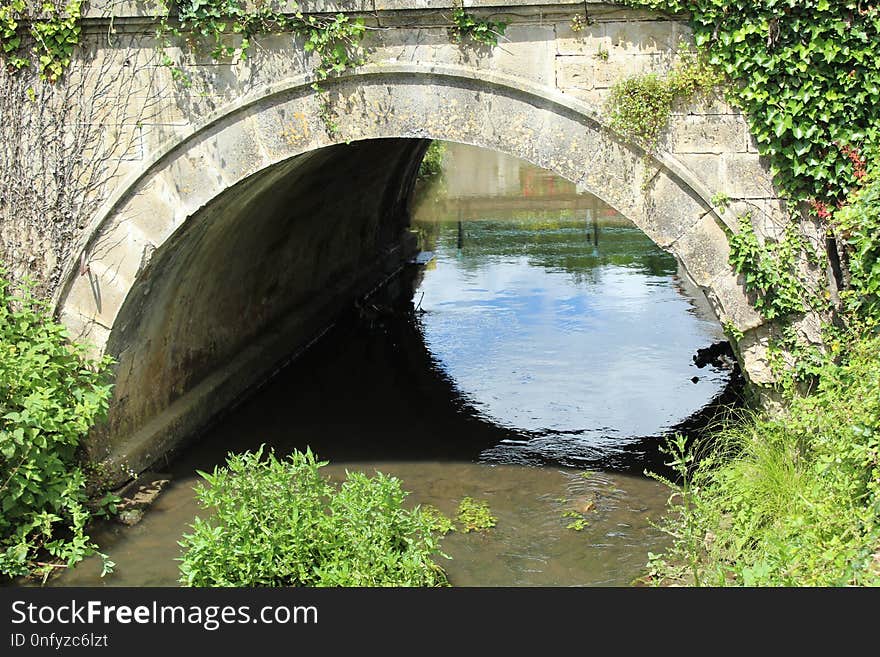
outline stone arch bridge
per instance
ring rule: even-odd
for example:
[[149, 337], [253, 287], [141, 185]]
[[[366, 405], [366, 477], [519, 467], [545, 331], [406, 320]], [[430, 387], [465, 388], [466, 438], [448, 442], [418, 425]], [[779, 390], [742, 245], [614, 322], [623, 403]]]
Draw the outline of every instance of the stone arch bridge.
[[[172, 68], [157, 65], [141, 70], [153, 104], [151, 115], [112, 128], [132, 134], [132, 148], [119, 154], [120, 172], [101, 211], [83, 231], [54, 300], [57, 314], [75, 335], [117, 359], [115, 393], [108, 422], [89, 439], [89, 454], [123, 473], [144, 470], [265, 378], [296, 349], [310, 342], [344, 306], [400, 266], [414, 251], [414, 239], [408, 229], [410, 199], [418, 166], [429, 140], [451, 140], [500, 151], [549, 169], [600, 197], [638, 225], [659, 246], [673, 253], [710, 301], [719, 319], [745, 333], [738, 350], [745, 370], [754, 381], [766, 381], [765, 328], [728, 263], [729, 250], [724, 227], [737, 213], [716, 211], [711, 198], [720, 192], [771, 217], [782, 212], [769, 172], [759, 157], [744, 117], [719, 100], [676, 109], [657, 153], [649, 155], [610, 130], [604, 103], [614, 83], [630, 75], [668, 70], [681, 41], [691, 39], [685, 20], [604, 3], [527, 0], [465, 0], [465, 7], [476, 16], [510, 23], [495, 48], [456, 43], [450, 35], [451, 0], [342, 0], [303, 4], [309, 12], [350, 11], [366, 19], [366, 64], [324, 83], [321, 94], [312, 90], [311, 63], [300, 42], [290, 34], [257, 36], [246, 61], [224, 61], [167, 46], [192, 78], [188, 85], [174, 81]], [[134, 35], [134, 48], [156, 49], [151, 11], [136, 2], [116, 7], [112, 25], [101, 6], [92, 8], [85, 24], [92, 48], [117, 56], [107, 30]], [[119, 52], [118, 79], [125, 80], [129, 52]], [[585, 18], [581, 31], [571, 28], [575, 15]]]

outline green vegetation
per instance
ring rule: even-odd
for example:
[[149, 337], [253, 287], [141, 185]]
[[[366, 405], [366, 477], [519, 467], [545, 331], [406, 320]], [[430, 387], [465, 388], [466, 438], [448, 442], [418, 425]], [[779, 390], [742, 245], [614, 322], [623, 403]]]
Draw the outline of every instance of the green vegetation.
[[672, 70], [666, 76], [653, 73], [626, 78], [618, 82], [612, 87], [607, 104], [611, 127], [623, 137], [639, 142], [650, 150], [655, 149], [661, 132], [668, 123], [674, 102], [690, 100], [698, 96], [705, 96], [724, 80], [713, 67], [707, 65], [706, 58], [690, 51], [682, 50]]
[[573, 519], [566, 525], [566, 529], [570, 529], [576, 531], [581, 531], [589, 525], [588, 521], [584, 518], [582, 513], [574, 510], [568, 510], [562, 513], [563, 518]]
[[[768, 348], [783, 409], [780, 413], [743, 412], [693, 444], [678, 436], [667, 447], [677, 479], [665, 482], [675, 490], [671, 512], [662, 525], [673, 538], [673, 547], [661, 555], [650, 555], [646, 580], [652, 584], [723, 585], [875, 585], [880, 583], [880, 447], [877, 436], [880, 429], [880, 363], [877, 359], [880, 319], [880, 169], [876, 160], [880, 146], [880, 128], [875, 109], [880, 97], [880, 7], [851, 0], [759, 0], [748, 4], [732, 0], [627, 0], [630, 5], [688, 14], [703, 61], [726, 76], [726, 100], [745, 111], [761, 155], [768, 157], [776, 184], [787, 198], [792, 218], [777, 240], [756, 235], [750, 213], [740, 217], [739, 232], [730, 235], [731, 264], [753, 296], [755, 307], [779, 329]], [[815, 282], [806, 280], [798, 265], [809, 260], [824, 270], [824, 253], [803, 243], [797, 223], [802, 217], [816, 223], [840, 258], [840, 304], [815, 292]], [[824, 347], [803, 345], [791, 321], [810, 308], [829, 320], [823, 328]], [[651, 116], [642, 108], [645, 119], [633, 110], [631, 136], [651, 138]], [[652, 80], [656, 109], [667, 107], [669, 93]], [[731, 199], [717, 193], [712, 204], [727, 208]], [[730, 323], [724, 329], [735, 338], [743, 334]]]
[[[313, 70], [314, 80], [313, 87], [319, 90], [321, 82], [352, 67], [363, 63], [364, 52], [360, 43], [366, 29], [362, 18], [352, 19], [344, 13], [329, 15], [304, 14], [299, 5], [294, 4], [292, 14], [283, 13], [271, 3], [258, 3], [249, 7], [244, 0], [183, 0], [177, 3], [179, 28], [164, 22], [160, 31], [167, 35], [180, 37], [185, 33], [195, 34], [209, 44], [211, 56], [215, 59], [237, 55], [242, 59], [247, 58], [252, 39], [256, 34], [289, 31], [303, 38], [305, 52], [317, 54], [318, 61]], [[241, 36], [236, 45], [230, 42], [229, 35]], [[174, 64], [169, 58], [165, 64]]]
[[573, 32], [581, 32], [588, 23], [589, 25], [589, 19], [585, 11], [585, 15], [576, 14], [571, 18], [570, 23], [570, 27]]
[[81, 31], [80, 22], [83, 0], [0, 0], [0, 50], [8, 67], [13, 70], [19, 70], [32, 64], [34, 58], [39, 69], [41, 79], [51, 82], [56, 82], [70, 63], [74, 48], [79, 43]]
[[[98, 361], [87, 358], [82, 347], [70, 342], [64, 328], [52, 320], [45, 304], [35, 299], [27, 288], [18, 294], [12, 293], [4, 269], [0, 266], [0, 511], [0, 573], [10, 577], [29, 574], [46, 579], [55, 568], [72, 565], [97, 550], [85, 530], [91, 515], [85, 490], [86, 479], [76, 450], [87, 432], [107, 411], [111, 388], [107, 381], [108, 357]], [[105, 559], [105, 570], [113, 565]]]
[[453, 9], [452, 18], [453, 25], [450, 29], [450, 33], [454, 41], [458, 43], [464, 43], [469, 40], [490, 47], [496, 46], [499, 38], [503, 36], [507, 26], [505, 22], [480, 20], [459, 6]]
[[[679, 494], [678, 514], [667, 517], [664, 527], [674, 538], [674, 546], [664, 555], [650, 555], [649, 581], [656, 584], [681, 583], [689, 585], [810, 586], [880, 585], [880, 386], [879, 338], [873, 335], [854, 344], [844, 365], [827, 364], [814, 395], [789, 398], [789, 409], [783, 418], [747, 414], [713, 435], [705, 447], [677, 445], [673, 463], [679, 463], [683, 483], [669, 483]], [[708, 450], [695, 468], [690, 467], [702, 450]]]
[[464, 497], [458, 506], [456, 518], [462, 526], [462, 532], [467, 533], [473, 531], [482, 531], [494, 527], [496, 524], [497, 518], [492, 515], [488, 503], [482, 500], [476, 500], [470, 497]]
[[626, 0], [629, 5], [689, 14], [697, 46], [704, 52], [708, 62], [728, 77], [728, 99], [746, 113], [761, 153], [769, 158], [778, 185], [795, 201], [811, 202], [815, 210], [825, 215], [847, 198], [864, 174], [864, 160], [879, 152], [880, 133], [875, 110], [880, 101], [880, 6], [855, 0], [757, 0], [745, 3], [738, 0]]
[[452, 520], [435, 507], [431, 505], [421, 505], [421, 510], [422, 514], [427, 521], [432, 530], [442, 536], [455, 531], [456, 529]]
[[880, 177], [877, 165], [864, 187], [856, 192], [850, 205], [844, 207], [835, 213], [833, 222], [837, 231], [848, 246], [848, 268], [851, 279], [850, 288], [842, 293], [843, 300], [849, 313], [868, 323], [870, 328], [875, 328], [877, 320], [880, 316]]
[[751, 212], [739, 217], [739, 233], [729, 233], [728, 238], [731, 250], [730, 261], [736, 272], [742, 274], [746, 291], [756, 293], [753, 299], [753, 305], [768, 320], [804, 311], [806, 292], [803, 284], [796, 274], [800, 246], [796, 227], [792, 224], [787, 225], [785, 237], [781, 240], [760, 242], [753, 228]]
[[[851, 285], [843, 294], [844, 308], [837, 326], [826, 328], [827, 352], [795, 351], [796, 364], [778, 386], [786, 409], [781, 415], [746, 412], [691, 446], [680, 437], [670, 446], [671, 464], [679, 475], [677, 482], [666, 481], [677, 493], [677, 503], [662, 525], [674, 538], [674, 546], [663, 555], [650, 555], [648, 581], [655, 584], [680, 583], [701, 585], [790, 586], [880, 585], [880, 359], [880, 309], [877, 296], [880, 277], [880, 167], [875, 166], [850, 204], [836, 213], [834, 220], [850, 248]], [[792, 382], [808, 383], [810, 395]]]
[[442, 171], [442, 165], [446, 150], [446, 142], [434, 140], [430, 144], [421, 162], [417, 176], [418, 180], [426, 180], [440, 175]]
[[310, 450], [293, 453], [283, 461], [260, 450], [229, 456], [224, 468], [215, 468], [213, 474], [200, 473], [206, 482], [195, 489], [201, 506], [212, 513], [205, 519], [197, 517], [182, 541], [181, 582], [190, 586], [444, 586], [448, 583], [443, 569], [432, 560], [441, 554], [433, 528], [436, 520], [417, 509], [407, 511], [402, 505], [406, 495], [398, 479], [378, 473], [373, 478], [352, 471], [338, 489], [319, 474], [323, 465]]

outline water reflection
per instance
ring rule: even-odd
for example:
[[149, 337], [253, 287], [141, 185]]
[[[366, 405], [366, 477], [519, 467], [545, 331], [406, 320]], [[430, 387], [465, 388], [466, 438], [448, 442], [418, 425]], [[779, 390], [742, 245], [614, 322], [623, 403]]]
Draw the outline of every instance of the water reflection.
[[426, 346], [467, 403], [488, 421], [508, 429], [510, 434], [480, 455], [490, 462], [590, 464], [610, 467], [645, 437], [658, 436], [713, 399], [729, 381], [726, 372], [698, 370], [691, 359], [696, 350], [724, 337], [701, 293], [680, 274], [676, 260], [655, 245], [629, 221], [595, 197], [550, 173], [504, 155], [449, 143], [444, 168], [447, 176], [423, 189], [413, 218], [425, 248], [436, 253], [416, 293]]

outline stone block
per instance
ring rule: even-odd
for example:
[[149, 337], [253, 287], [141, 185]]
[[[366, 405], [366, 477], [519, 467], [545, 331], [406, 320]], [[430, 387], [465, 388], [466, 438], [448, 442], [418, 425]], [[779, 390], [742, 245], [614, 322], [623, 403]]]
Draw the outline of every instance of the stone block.
[[743, 368], [752, 384], [767, 385], [773, 384], [776, 380], [772, 370], [769, 354], [769, 344], [772, 333], [772, 326], [758, 326], [746, 332], [738, 344], [738, 351], [742, 361]]
[[176, 227], [174, 221], [175, 211], [180, 204], [180, 200], [174, 189], [169, 187], [171, 183], [162, 176], [154, 176], [144, 181], [137, 192], [116, 211], [115, 221], [120, 224], [135, 227], [139, 232], [144, 243], [161, 244], [169, 237]]
[[730, 268], [729, 262], [730, 250], [726, 234], [712, 214], [708, 214], [698, 223], [681, 236], [670, 248], [684, 265], [693, 281], [701, 287], [708, 287], [717, 278], [729, 272]]
[[602, 51], [608, 53], [613, 46], [611, 39], [607, 34], [603, 24], [596, 22], [585, 26], [580, 31], [574, 31], [570, 22], [559, 22], [555, 24], [557, 54], [561, 55], [584, 56], [599, 56]]
[[602, 23], [605, 34], [615, 48], [623, 49], [632, 54], [674, 54], [677, 50], [679, 42], [679, 34], [675, 28], [675, 22], [669, 21], [628, 21], [611, 21]]
[[82, 292], [82, 286], [79, 281], [75, 281], [68, 298], [68, 302], [62, 310], [59, 316], [59, 321], [67, 328], [69, 337], [73, 340], [86, 347], [87, 355], [92, 358], [99, 358], [104, 352], [110, 332], [107, 328], [96, 324], [91, 317], [81, 314], [77, 309], [80, 300], [79, 297]]
[[730, 322], [742, 332], [764, 324], [764, 318], [756, 311], [744, 289], [742, 277], [736, 274], [731, 267], [729, 271], [713, 280], [707, 290], [707, 295], [716, 311], [717, 316], [722, 323]]
[[[64, 303], [64, 311], [78, 314], [108, 329], [112, 327], [118, 312], [130, 288], [131, 280], [124, 278], [117, 273], [116, 268], [121, 264], [118, 260], [124, 260], [126, 256], [116, 253], [102, 256], [93, 252], [87, 256], [87, 269], [85, 274], [74, 273], [75, 279]], [[82, 326], [83, 330], [87, 329], [90, 339], [94, 339], [93, 328]]]
[[[164, 175], [180, 200], [180, 204], [175, 208], [175, 224], [179, 225], [188, 216], [192, 214], [215, 196], [218, 191], [226, 188], [227, 182], [218, 168], [215, 160], [210, 153], [214, 150], [210, 146], [201, 148], [196, 143], [189, 149], [170, 156], [165, 167]], [[207, 136], [200, 141], [210, 140]]]
[[662, 248], [668, 248], [688, 231], [709, 209], [703, 202], [687, 193], [682, 193], [683, 189], [680, 183], [667, 171], [661, 169], [660, 172], [650, 169], [641, 173], [637, 181], [643, 181], [646, 174], [651, 180], [646, 186], [643, 182], [638, 182], [643, 198], [642, 205], [643, 209], [641, 221], [635, 223]]
[[556, 64], [556, 83], [558, 88], [565, 92], [572, 90], [592, 90], [596, 88], [596, 70], [597, 66], [594, 56], [560, 56], [555, 58]]
[[710, 154], [676, 154], [674, 158], [687, 168], [696, 179], [713, 194], [718, 193], [725, 193], [724, 162], [720, 155]]
[[671, 116], [669, 126], [672, 152], [679, 153], [716, 154], [745, 152], [747, 148], [747, 135], [748, 129], [743, 117], [735, 115], [710, 115], [691, 114]]
[[604, 111], [605, 106], [611, 90], [604, 88], [600, 88], [588, 90], [571, 87], [560, 91], [566, 95], [576, 99], [582, 102], [591, 109], [594, 114], [601, 115]]
[[551, 87], [555, 85], [556, 73], [555, 63], [556, 49], [554, 42], [554, 34], [552, 25], [526, 25], [512, 24], [506, 30], [503, 42], [486, 56], [480, 58], [479, 68], [487, 69], [530, 80], [539, 84]]
[[725, 170], [725, 185], [730, 190], [728, 194], [732, 197], [741, 198], [774, 198], [778, 197], [767, 162], [755, 154], [745, 153], [727, 153], [723, 155]]

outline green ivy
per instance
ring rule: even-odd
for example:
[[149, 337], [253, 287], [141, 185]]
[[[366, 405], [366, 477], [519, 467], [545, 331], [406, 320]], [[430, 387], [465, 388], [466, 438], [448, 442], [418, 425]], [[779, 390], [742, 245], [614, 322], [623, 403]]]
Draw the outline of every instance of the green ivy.
[[[179, 27], [172, 27], [166, 20], [160, 28], [160, 33], [180, 37], [187, 31], [209, 42], [211, 56], [215, 59], [232, 56], [237, 50], [241, 59], [247, 59], [252, 37], [258, 34], [274, 32], [292, 32], [304, 39], [304, 50], [318, 55], [318, 62], [313, 71], [314, 79], [313, 87], [320, 91], [320, 83], [331, 76], [363, 63], [364, 53], [360, 42], [366, 29], [362, 18], [353, 19], [341, 12], [331, 16], [305, 14], [298, 4], [293, 4], [291, 13], [283, 13], [266, 4], [249, 8], [244, 0], [182, 0], [177, 4]], [[224, 38], [230, 34], [242, 36], [237, 47], [228, 44]]]
[[880, 136], [876, 109], [880, 104], [880, 5], [852, 0], [625, 0], [629, 5], [689, 14], [697, 46], [706, 51], [709, 62], [725, 73], [732, 83], [728, 100], [745, 111], [761, 154], [768, 157], [778, 186], [794, 201], [812, 202], [815, 211], [823, 218], [855, 188], [864, 174], [864, 158], [878, 151]]
[[739, 232], [729, 234], [730, 261], [736, 272], [743, 276], [746, 291], [755, 294], [753, 305], [766, 319], [771, 320], [805, 310], [803, 299], [806, 295], [806, 290], [797, 275], [797, 258], [799, 241], [793, 225], [788, 224], [784, 238], [778, 241], [769, 240], [761, 244], [752, 226], [751, 213], [746, 213], [739, 218]]
[[25, 0], [9, 0], [0, 5], [0, 49], [9, 68], [17, 70], [29, 65], [29, 60], [19, 53], [22, 46], [22, 35], [19, 29], [20, 19], [25, 15], [26, 5]]
[[0, 6], [0, 49], [8, 67], [13, 70], [19, 70], [32, 64], [29, 49], [33, 51], [41, 78], [52, 83], [56, 82], [70, 64], [73, 52], [81, 37], [81, 14], [84, 0], [67, 0], [58, 4], [47, 0], [38, 4], [24, 0], [4, 0]]
[[880, 158], [866, 175], [866, 185], [851, 198], [851, 204], [839, 210], [834, 214], [833, 225], [849, 247], [848, 269], [851, 277], [850, 286], [842, 295], [848, 310], [872, 327], [880, 326]]

